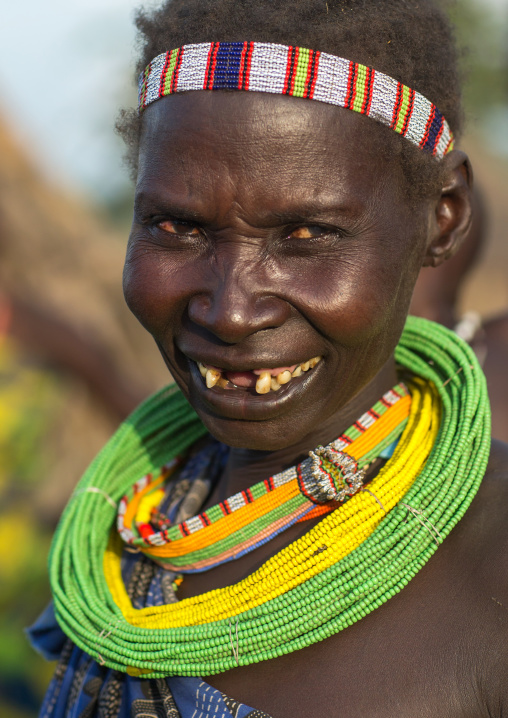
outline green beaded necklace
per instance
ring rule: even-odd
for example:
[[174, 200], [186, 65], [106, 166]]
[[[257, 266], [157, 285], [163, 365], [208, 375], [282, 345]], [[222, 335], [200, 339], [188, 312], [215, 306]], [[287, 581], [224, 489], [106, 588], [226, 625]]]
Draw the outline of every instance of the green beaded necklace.
[[329, 637], [357, 621], [398, 593], [418, 572], [464, 514], [477, 491], [486, 468], [490, 447], [490, 412], [484, 376], [471, 349], [453, 333], [436, 324], [410, 316], [395, 354], [399, 365], [435, 385], [440, 397], [443, 413], [438, 438], [427, 463], [405, 496], [382, 520], [378, 527], [353, 551], [332, 566], [285, 593], [229, 619], [178, 628], [141, 629], [128, 623], [114, 602], [105, 582], [102, 563], [117, 504], [126, 489], [140, 477], [182, 453], [206, 431], [179, 391], [172, 386], [151, 397], [130, 416], [91, 465], [70, 500], [55, 535], [50, 558], [50, 577], [58, 623], [73, 642], [100, 662], [115, 669], [152, 678], [168, 675], [210, 675], [286, 654]]

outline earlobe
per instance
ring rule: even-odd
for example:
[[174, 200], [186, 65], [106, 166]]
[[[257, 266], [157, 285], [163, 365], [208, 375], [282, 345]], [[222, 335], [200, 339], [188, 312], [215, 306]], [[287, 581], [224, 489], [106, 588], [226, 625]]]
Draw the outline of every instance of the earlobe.
[[472, 217], [472, 191], [473, 177], [471, 165], [468, 157], [463, 151], [453, 150], [442, 160], [445, 164], [443, 185], [440, 196], [436, 202], [433, 215], [431, 219], [431, 226], [426, 254], [422, 266], [432, 266], [437, 267], [454, 254], [459, 248], [470, 229]]

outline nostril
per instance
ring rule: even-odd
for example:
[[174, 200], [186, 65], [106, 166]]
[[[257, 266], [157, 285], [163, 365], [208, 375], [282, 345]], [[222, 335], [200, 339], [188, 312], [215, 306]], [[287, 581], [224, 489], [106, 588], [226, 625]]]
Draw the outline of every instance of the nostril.
[[188, 312], [191, 319], [197, 323], [200, 323], [202, 317], [206, 316], [210, 311], [212, 303], [210, 297], [203, 295], [199, 295], [191, 298], [188, 308]]

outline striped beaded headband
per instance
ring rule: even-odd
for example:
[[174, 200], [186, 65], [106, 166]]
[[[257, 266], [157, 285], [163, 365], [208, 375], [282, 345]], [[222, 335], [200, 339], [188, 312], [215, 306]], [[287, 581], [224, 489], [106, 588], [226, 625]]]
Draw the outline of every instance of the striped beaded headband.
[[453, 148], [454, 140], [450, 127], [437, 107], [419, 93], [388, 76], [364, 65], [325, 53], [304, 48], [257, 42], [217, 42], [191, 44], [160, 54], [149, 63], [139, 79], [139, 112], [157, 99], [173, 93], [197, 90], [246, 90], [271, 93], [316, 100], [348, 109], [368, 116], [389, 127], [425, 151], [441, 159]]

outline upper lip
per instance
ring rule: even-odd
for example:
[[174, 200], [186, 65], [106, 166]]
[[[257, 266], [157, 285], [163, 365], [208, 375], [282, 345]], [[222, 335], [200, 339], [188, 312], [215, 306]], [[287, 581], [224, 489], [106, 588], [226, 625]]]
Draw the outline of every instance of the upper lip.
[[257, 363], [250, 361], [243, 364], [235, 365], [222, 359], [221, 360], [198, 358], [186, 355], [187, 358], [202, 365], [216, 368], [222, 371], [231, 372], [243, 372], [252, 371], [261, 368], [272, 369], [289, 366], [298, 365], [307, 361], [314, 356], [303, 359], [297, 361], [293, 360], [261, 360]]

